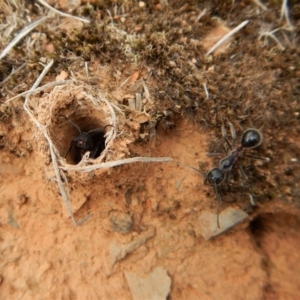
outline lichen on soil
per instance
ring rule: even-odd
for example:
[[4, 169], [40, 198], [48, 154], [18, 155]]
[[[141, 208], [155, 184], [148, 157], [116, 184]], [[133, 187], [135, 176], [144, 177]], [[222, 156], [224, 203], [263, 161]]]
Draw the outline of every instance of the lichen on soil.
[[[296, 0], [286, 1], [81, 1], [47, 1], [50, 5], [63, 12], [90, 21], [86, 22], [49, 12], [42, 1], [15, 1], [5, 0], [1, 9], [0, 52], [28, 22], [46, 16], [50, 17], [23, 38], [0, 62], [0, 149], [1, 153], [0, 250], [1, 255], [0, 290], [3, 299], [291, 299], [298, 299], [300, 284], [299, 266], [300, 190], [300, 105], [300, 71], [299, 56], [300, 6]], [[203, 185], [203, 174], [218, 166], [219, 157], [207, 157], [206, 152], [223, 152], [227, 149], [220, 130], [224, 124], [230, 141], [229, 121], [234, 125], [239, 139], [246, 128], [258, 128], [265, 138], [259, 147], [247, 151], [251, 156], [268, 157], [269, 161], [240, 157], [239, 161], [249, 178], [244, 182], [236, 164], [233, 169], [229, 180], [219, 186], [223, 202], [220, 211], [221, 226], [236, 216], [236, 221], [225, 232], [216, 227], [217, 202], [213, 186]], [[91, 165], [120, 159], [140, 157], [171, 157], [173, 162], [147, 164], [136, 163], [84, 172], [64, 168], [77, 165], [71, 156], [65, 157], [71, 142], [79, 132], [66, 121], [66, 117], [85, 131], [104, 127], [112, 121], [106, 100], [110, 103], [117, 118], [115, 127], [116, 137], [100, 158], [84, 160], [78, 164]], [[53, 168], [48, 142], [24, 110], [24, 98], [15, 96], [29, 90], [50, 60], [55, 61], [40, 86], [66, 79], [65, 84], [48, 86], [31, 95], [29, 105], [35, 117], [46, 129], [54, 145], [60, 168], [59, 175], [68, 192], [73, 213], [78, 220], [91, 217], [75, 228], [63, 203]], [[212, 53], [206, 55], [212, 46], [234, 28], [246, 20], [250, 21]], [[93, 102], [101, 94], [105, 102]], [[198, 173], [188, 166], [198, 169]]]

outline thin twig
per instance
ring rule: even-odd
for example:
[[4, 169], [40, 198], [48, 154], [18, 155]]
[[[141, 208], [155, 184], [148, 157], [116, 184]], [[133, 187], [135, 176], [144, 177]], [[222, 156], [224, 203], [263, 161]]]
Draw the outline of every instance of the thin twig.
[[90, 21], [86, 19], [81, 18], [65, 13], [58, 10], [54, 8], [46, 2], [43, 0], [36, 0], [45, 7], [54, 12], [64, 17], [72, 18], [86, 23], [90, 23]]
[[206, 56], [207, 56], [213, 52], [222, 44], [228, 39], [242, 28], [249, 23], [249, 20], [246, 20], [232, 30], [223, 37], [208, 51], [207, 50]]
[[128, 82], [131, 77], [130, 75], [118, 88], [119, 89], [120, 89]]
[[266, 31], [268, 32], [262, 32], [259, 36], [259, 41], [262, 37], [266, 36], [264, 37], [268, 37], [274, 40], [278, 45], [281, 50], [285, 50], [285, 48], [275, 36], [274, 33], [278, 31], [279, 29], [280, 28], [276, 29], [270, 32]]
[[[28, 105], [30, 98], [31, 93], [27, 93], [23, 107], [25, 111], [36, 125], [41, 132], [45, 137], [48, 143], [53, 166], [57, 182], [64, 202], [68, 212], [75, 226], [83, 223], [89, 216], [86, 217], [82, 220], [78, 222], [75, 219], [69, 200], [68, 193], [67, 193], [61, 178], [60, 171], [58, 165], [56, 154], [54, 150], [53, 144], [47, 132], [46, 126], [42, 125], [34, 116], [31, 111]], [[33, 85], [29, 92], [34, 90], [39, 84], [47, 73], [53, 64], [54, 60], [51, 60], [37, 79]]]
[[47, 19], [48, 19], [48, 16], [45, 16], [31, 23], [20, 31], [16, 37], [7, 45], [0, 55], [0, 60], [6, 56], [10, 51], [18, 42], [35, 28]]
[[110, 11], [108, 9], [106, 10], [109, 15], [109, 16], [111, 20], [111, 26], [114, 27], [116, 27], [114, 25], [113, 18]]
[[207, 13], [207, 9], [206, 8], [202, 11], [201, 12], [198, 16], [196, 20], [196, 23], [199, 22], [202, 17]]
[[283, 0], [282, 6], [281, 9], [281, 15], [280, 20], [282, 20], [284, 16], [286, 20], [288, 26], [287, 27], [291, 29], [295, 28], [294, 27], [291, 23], [289, 16], [288, 7], [288, 2], [287, 0]]
[[54, 60], [50, 60], [50, 61], [45, 67], [42, 72], [36, 80], [31, 89], [29, 90], [33, 90], [35, 89], [39, 86], [41, 82], [52, 66], [54, 62]]
[[266, 11], [269, 9], [267, 7], [258, 0], [252, 0], [252, 2], [262, 9], [262, 10]]
[[29, 96], [33, 94], [38, 93], [50, 87], [65, 84], [71, 83], [74, 81], [72, 80], [61, 80], [59, 81], [55, 81], [48, 83], [41, 87], [40, 88], [32, 89], [29, 90], [21, 93], [5, 101], [7, 103], [12, 101], [20, 97], [25, 96]]
[[210, 95], [209, 97], [209, 92], [207, 86], [207, 84], [205, 83], [201, 84], [203, 85], [206, 95], [206, 99], [209, 99]]
[[1, 84], [3, 84], [8, 81], [11, 77], [12, 76], [20, 71], [25, 68], [26, 64], [27, 63], [23, 63], [22, 65], [15, 70], [14, 70], [1, 82], [0, 83]]
[[67, 171], [77, 171], [88, 172], [93, 171], [99, 169], [110, 168], [121, 165], [140, 162], [146, 163], [157, 162], [169, 162], [173, 161], [173, 159], [168, 157], [133, 157], [135, 158], [130, 158], [114, 161], [97, 164], [86, 166], [77, 166], [69, 165], [60, 167], [60, 169]]

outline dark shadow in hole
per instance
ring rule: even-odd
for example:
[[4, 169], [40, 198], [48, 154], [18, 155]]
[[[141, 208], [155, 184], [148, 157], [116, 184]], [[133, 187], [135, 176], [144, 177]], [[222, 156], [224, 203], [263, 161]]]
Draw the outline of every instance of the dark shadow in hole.
[[265, 217], [258, 216], [252, 220], [249, 225], [249, 228], [253, 236], [258, 237], [266, 230], [265, 226], [266, 228], [263, 218]]
[[250, 231], [254, 238], [254, 239], [258, 246], [261, 246], [261, 244], [264, 239], [264, 237], [272, 232], [276, 232], [278, 235], [282, 234], [282, 236], [286, 235], [291, 234], [292, 231], [298, 232], [300, 227], [300, 219], [298, 216], [294, 215], [284, 212], [280, 212], [276, 213], [264, 213], [257, 216], [254, 220], [250, 222], [249, 227]]
[[[100, 156], [100, 155], [103, 151], [105, 148], [105, 136], [104, 138], [105, 133], [100, 131], [96, 132], [92, 131], [93, 132], [83, 132], [79, 134], [72, 140], [69, 148], [70, 150], [67, 154], [67, 160], [71, 159], [70, 163], [76, 164], [80, 162], [82, 158], [82, 157], [88, 150], [90, 153], [89, 158], [94, 159], [95, 159]], [[81, 146], [84, 142], [86, 146]], [[98, 129], [101, 130], [103, 129]]]
[[[65, 131], [67, 138], [72, 137], [72, 138], [67, 145], [64, 150], [63, 156], [66, 157], [68, 163], [73, 164], [78, 164], [81, 160], [83, 155], [88, 151], [90, 152], [90, 158], [95, 159], [102, 153], [105, 148], [105, 132], [104, 128], [105, 126], [95, 119], [85, 117], [75, 120], [69, 120], [77, 126], [70, 123], [66, 122], [66, 131]], [[79, 133], [78, 127], [81, 131]]]

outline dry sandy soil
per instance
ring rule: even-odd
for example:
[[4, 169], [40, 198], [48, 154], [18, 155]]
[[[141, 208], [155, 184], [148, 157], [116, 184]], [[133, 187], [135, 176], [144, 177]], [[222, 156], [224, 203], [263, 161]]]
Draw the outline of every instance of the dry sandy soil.
[[[295, 1], [198, 1], [47, 1], [61, 12], [87, 19], [90, 24], [51, 12], [39, 1], [7, 1], [1, 10], [1, 52], [23, 27], [43, 16], [49, 17], [19, 41], [0, 62], [0, 173], [0, 299], [277, 299], [299, 299], [300, 281], [300, 103], [300, 47], [299, 42], [300, 20], [300, 5]], [[214, 188], [205, 183], [202, 175], [218, 165], [219, 157], [207, 157], [205, 153], [229, 151], [221, 135], [222, 123], [229, 132], [229, 123], [234, 124], [239, 139], [246, 128], [258, 128], [265, 138], [260, 146], [245, 152], [261, 157], [268, 157], [270, 161], [238, 158], [249, 178], [245, 181], [235, 164], [228, 181], [224, 181], [219, 188], [222, 199], [220, 222], [225, 227], [223, 217], [229, 211], [243, 213], [242, 222], [233, 222], [225, 232], [218, 231], [216, 214], [218, 205]], [[84, 157], [78, 166], [73, 148], [65, 159], [70, 143], [79, 133], [62, 115], [67, 117], [85, 132], [108, 125], [105, 151], [95, 160]], [[174, 160], [167, 162], [137, 162], [99, 169], [100, 164], [139, 157], [168, 157]], [[52, 59], [54, 63], [44, 77], [39, 91], [12, 99], [17, 95], [30, 89], [44, 68]], [[212, 46], [234, 28], [246, 20], [250, 21], [212, 53], [207, 53]], [[198, 174], [188, 165], [202, 171]], [[66, 202], [72, 207], [71, 217]]]

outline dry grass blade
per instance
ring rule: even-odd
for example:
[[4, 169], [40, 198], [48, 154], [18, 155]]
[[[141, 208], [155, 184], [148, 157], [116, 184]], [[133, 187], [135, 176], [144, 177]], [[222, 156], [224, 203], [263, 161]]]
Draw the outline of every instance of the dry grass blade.
[[140, 162], [144, 163], [157, 162], [169, 162], [173, 161], [173, 159], [168, 157], [133, 157], [135, 158], [131, 158], [114, 161], [97, 164], [93, 165], [85, 166], [78, 166], [68, 165], [64, 167], [60, 167], [60, 169], [68, 171], [79, 171], [88, 172], [93, 171], [99, 169], [107, 168], [111, 168], [117, 166], [127, 164]]
[[270, 38], [276, 42], [278, 46], [279, 49], [283, 51], [284, 49], [285, 51], [285, 48], [279, 40], [275, 35], [276, 32], [280, 30], [280, 28], [270, 31], [265, 31], [261, 32], [259, 36], [259, 40], [260, 40], [264, 37], [265, 39]]
[[[28, 104], [30, 99], [30, 93], [25, 97], [24, 108], [25, 112], [29, 115], [30, 119], [34, 122], [40, 131], [45, 137], [48, 143], [53, 166], [57, 182], [64, 202], [68, 212], [75, 226], [80, 225], [90, 217], [88, 216], [78, 222], [75, 218], [69, 201], [69, 197], [61, 177], [60, 172], [58, 165], [57, 158], [53, 144], [47, 132], [46, 127], [39, 122], [35, 117], [32, 112]], [[49, 70], [53, 64], [54, 60], [51, 60], [40, 75], [29, 92], [33, 90], [37, 87]]]
[[207, 56], [213, 52], [222, 44], [228, 39], [242, 28], [248, 24], [249, 22], [249, 20], [246, 20], [232, 30], [218, 41], [211, 49], [207, 51], [206, 56]]
[[36, 27], [42, 23], [47, 19], [48, 19], [48, 16], [45, 16], [34, 22], [33, 22], [27, 26], [22, 30], [18, 34], [5, 48], [0, 55], [0, 60], [4, 58], [17, 43], [30, 32]]
[[5, 103], [8, 103], [18, 98], [25, 96], [29, 96], [33, 94], [38, 93], [45, 90], [46, 89], [55, 86], [71, 83], [74, 81], [72, 80], [59, 80], [61, 81], [56, 81], [48, 83], [43, 86], [39, 88], [31, 89], [22, 93], [19, 94], [5, 101]]
[[252, 2], [258, 6], [260, 8], [265, 11], [269, 10], [268, 9], [267, 7], [258, 0], [252, 0]]
[[75, 19], [86, 23], [90, 23], [90, 21], [86, 19], [81, 18], [67, 14], [55, 9], [46, 2], [43, 0], [38, 0], [38, 2], [50, 10], [64, 17], [67, 17]]
[[284, 16], [285, 17], [287, 24], [287, 28], [291, 30], [295, 29], [294, 28], [294, 27], [291, 23], [289, 16], [288, 5], [287, 0], [283, 0], [282, 6], [281, 9], [281, 15], [280, 20], [282, 20]]
[[9, 80], [12, 76], [16, 74], [20, 71], [26, 67], [26, 63], [23, 63], [21, 66], [14, 70], [1, 82], [0, 83], [1, 84], [3, 84]]

